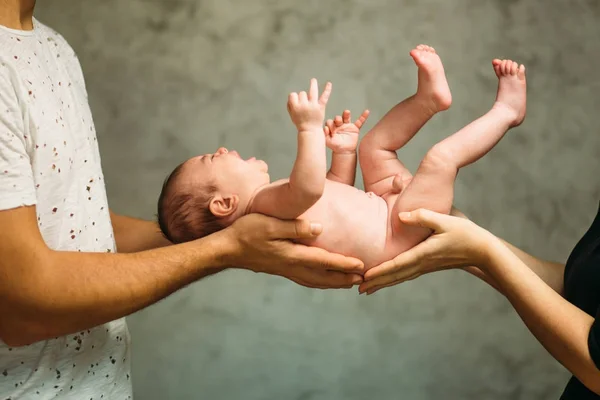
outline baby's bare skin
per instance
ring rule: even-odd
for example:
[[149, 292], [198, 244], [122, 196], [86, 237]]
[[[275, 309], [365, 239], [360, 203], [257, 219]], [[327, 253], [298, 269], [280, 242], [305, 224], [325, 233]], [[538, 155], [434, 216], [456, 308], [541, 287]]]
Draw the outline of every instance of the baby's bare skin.
[[[356, 122], [351, 123], [349, 110], [323, 125], [325, 109], [332, 87], [329, 83], [319, 98], [315, 79], [309, 93], [291, 94], [288, 103], [288, 111], [298, 130], [298, 155], [290, 179], [269, 183], [264, 164], [252, 159], [244, 162], [236, 153], [221, 149], [212, 156], [214, 165], [221, 161], [221, 169], [240, 170], [238, 174], [225, 174], [217, 197], [236, 205], [222, 216], [229, 224], [244, 214], [256, 212], [284, 219], [303, 218], [322, 223], [324, 232], [315, 240], [303, 243], [361, 259], [367, 269], [390, 259], [424, 240], [431, 232], [401, 225], [397, 216], [399, 212], [425, 208], [448, 214], [452, 208], [454, 183], [458, 170], [482, 157], [498, 142], [509, 129], [522, 123], [525, 116], [526, 90], [524, 67], [510, 61], [493, 60], [493, 64], [499, 83], [496, 101], [488, 113], [433, 147], [424, 158], [414, 177], [397, 158], [395, 151], [405, 145], [432, 116], [450, 107], [451, 96], [441, 61], [431, 46], [419, 46], [410, 53], [419, 69], [417, 93], [396, 106], [377, 123], [360, 143], [360, 162], [366, 192], [353, 187], [357, 158], [356, 151], [360, 129], [368, 116], [366, 110]], [[333, 151], [331, 170], [326, 174], [325, 144]]]

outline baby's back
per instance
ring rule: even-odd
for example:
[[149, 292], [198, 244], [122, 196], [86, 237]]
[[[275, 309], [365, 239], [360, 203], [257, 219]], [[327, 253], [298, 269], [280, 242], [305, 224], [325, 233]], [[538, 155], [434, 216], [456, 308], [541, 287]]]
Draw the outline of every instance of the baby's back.
[[315, 240], [302, 241], [303, 244], [319, 247], [332, 252], [361, 259], [367, 268], [374, 266], [389, 258], [386, 244], [390, 228], [387, 204], [385, 200], [371, 193], [367, 193], [354, 187], [336, 182], [327, 179], [323, 195], [320, 200], [299, 218], [320, 222], [323, 226], [323, 233]]

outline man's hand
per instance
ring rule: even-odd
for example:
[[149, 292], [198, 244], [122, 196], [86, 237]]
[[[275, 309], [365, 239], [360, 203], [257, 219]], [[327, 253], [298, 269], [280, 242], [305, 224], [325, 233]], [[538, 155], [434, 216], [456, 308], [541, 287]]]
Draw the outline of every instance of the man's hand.
[[362, 282], [363, 263], [359, 260], [328, 252], [320, 248], [294, 244], [290, 240], [298, 239], [315, 238], [321, 233], [322, 229], [320, 225], [304, 220], [284, 221], [258, 214], [251, 214], [241, 218], [228, 228], [221, 232], [225, 235], [228, 251], [223, 264], [231, 266], [284, 277], [304, 286], [314, 288], [349, 288]]
[[325, 113], [325, 109], [331, 93], [332, 88], [332, 84], [328, 82], [321, 96], [318, 95], [318, 85], [317, 80], [313, 78], [311, 80], [309, 93], [304, 92], [290, 94], [288, 100], [287, 108], [293, 123], [296, 125], [299, 133], [318, 130], [322, 129]]
[[351, 121], [351, 114], [349, 110], [345, 110], [341, 116], [336, 116], [333, 120], [331, 119], [327, 120], [324, 130], [326, 140], [326, 144], [334, 153], [343, 154], [355, 154], [358, 143], [360, 130], [366, 121], [369, 115], [369, 110], [364, 110], [359, 119], [354, 122]]

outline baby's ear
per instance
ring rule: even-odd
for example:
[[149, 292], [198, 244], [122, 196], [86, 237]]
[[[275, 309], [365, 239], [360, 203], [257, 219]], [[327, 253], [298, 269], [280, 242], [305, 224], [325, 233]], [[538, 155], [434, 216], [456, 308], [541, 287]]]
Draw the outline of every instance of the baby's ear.
[[238, 208], [239, 202], [239, 198], [237, 195], [233, 195], [221, 196], [220, 194], [216, 194], [210, 202], [209, 207], [211, 213], [217, 217], [221, 217], [222, 218], [231, 216]]

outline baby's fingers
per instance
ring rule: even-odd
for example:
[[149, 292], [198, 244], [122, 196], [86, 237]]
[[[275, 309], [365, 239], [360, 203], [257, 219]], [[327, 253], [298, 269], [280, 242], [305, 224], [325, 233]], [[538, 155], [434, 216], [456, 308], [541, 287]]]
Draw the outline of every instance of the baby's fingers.
[[326, 122], [326, 126], [327, 132], [325, 133], [329, 136], [331, 136], [333, 134], [334, 130], [334, 122], [332, 119], [328, 119]]
[[308, 96], [306, 92], [304, 91], [303, 91], [299, 93], [298, 97], [300, 102], [303, 103], [307, 103], [308, 101]]
[[370, 113], [370, 111], [369, 110], [365, 110], [357, 120], [355, 123], [356, 127], [357, 126], [360, 130], [366, 121]]
[[312, 101], [316, 101], [318, 97], [318, 83], [316, 79], [312, 78], [310, 82], [310, 87], [308, 96], [308, 100]]
[[295, 92], [293, 92], [289, 94], [288, 101], [288, 107], [290, 106], [294, 106], [298, 104], [298, 94]]
[[332, 85], [331, 82], [327, 82], [327, 83], [323, 92], [319, 100], [319, 103], [323, 106], [325, 106], [327, 104], [331, 94], [332, 89]]
[[351, 114], [349, 110], [345, 110], [342, 115], [343, 123], [345, 124], [350, 123], [351, 118]]
[[336, 127], [339, 127], [344, 124], [343, 123], [342, 117], [338, 115], [337, 117], [336, 115], [334, 122]]

